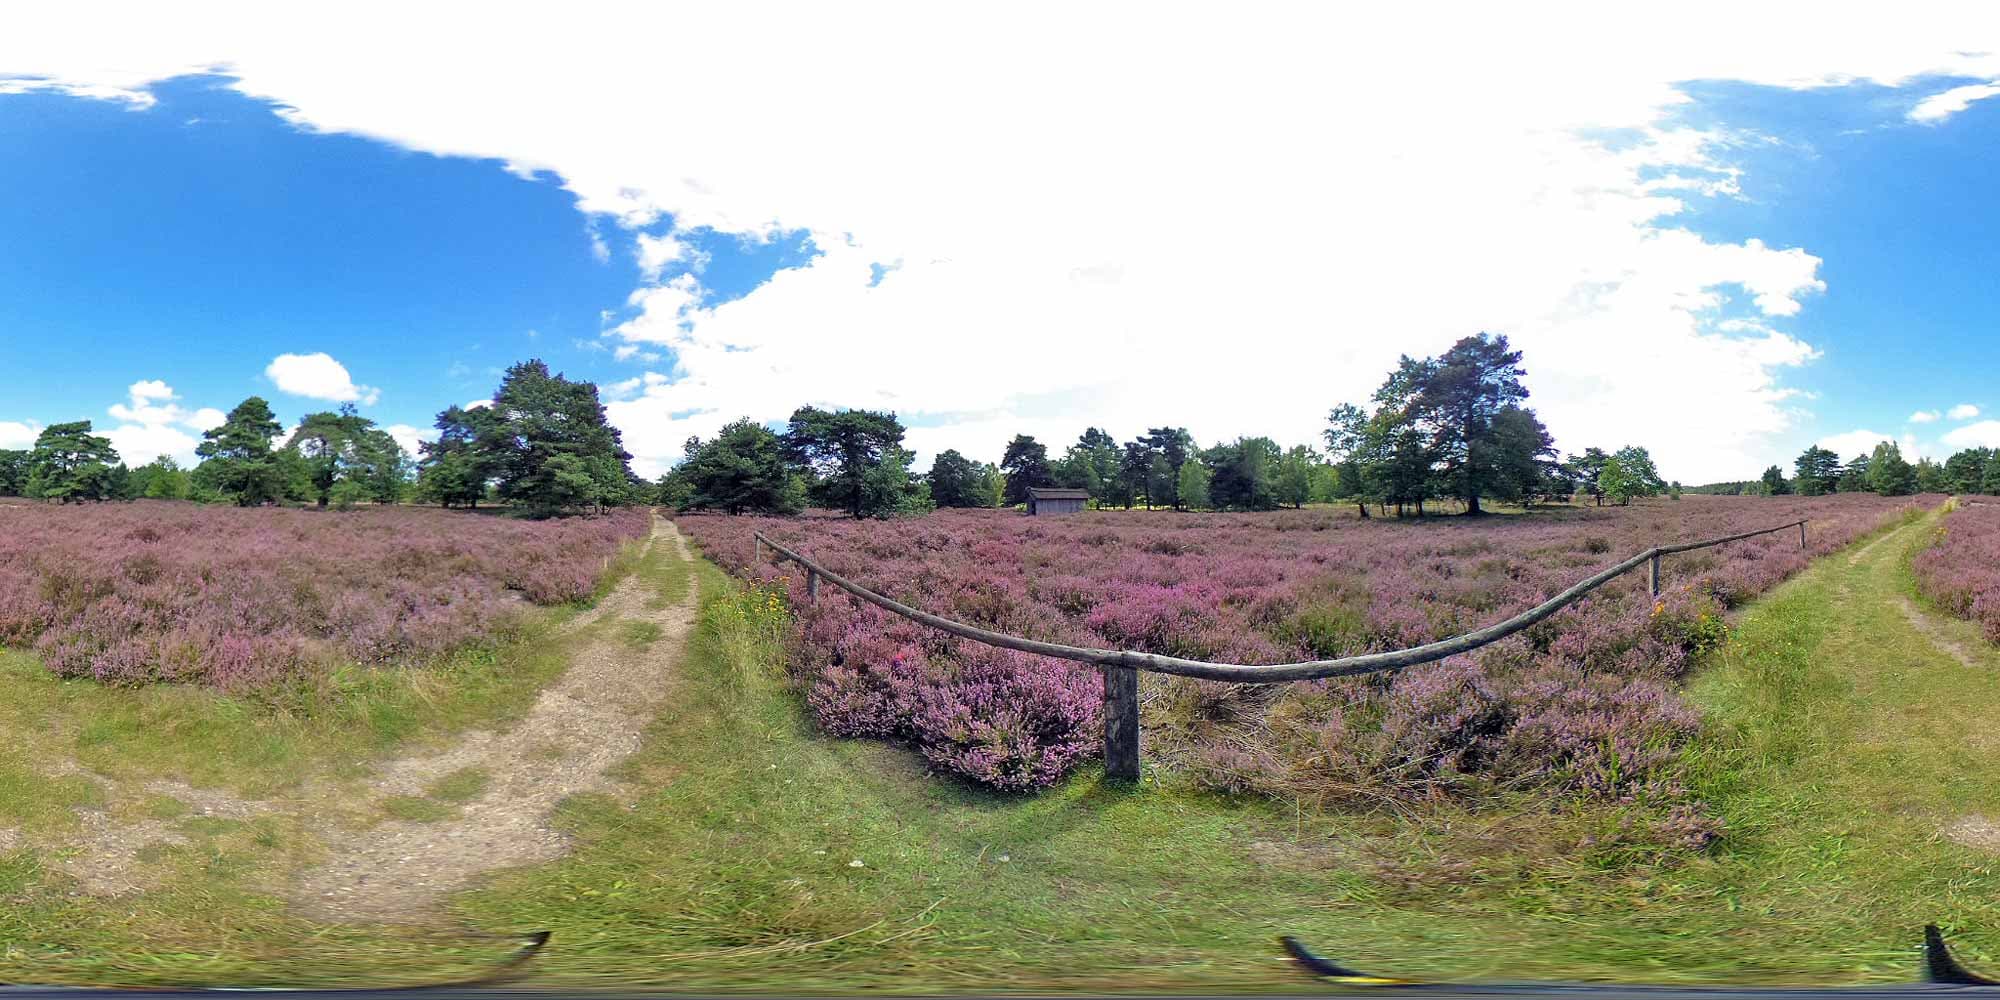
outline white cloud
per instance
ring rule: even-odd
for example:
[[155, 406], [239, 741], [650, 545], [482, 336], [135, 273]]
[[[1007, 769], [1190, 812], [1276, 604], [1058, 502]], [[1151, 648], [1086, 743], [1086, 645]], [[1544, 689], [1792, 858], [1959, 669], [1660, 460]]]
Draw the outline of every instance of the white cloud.
[[414, 459], [421, 455], [420, 446], [422, 442], [438, 440], [440, 432], [434, 428], [419, 428], [405, 424], [392, 424], [380, 428], [393, 438], [405, 453]]
[[1913, 121], [1936, 124], [1967, 108], [1974, 102], [2000, 95], [2000, 82], [1956, 87], [1927, 97], [1915, 105], [1908, 114], [1908, 118]]
[[[1813, 249], [1707, 241], [1675, 226], [1695, 199], [1735, 196], [1749, 180], [1732, 157], [1761, 137], [1674, 126], [1680, 80], [1732, 80], [1794, 88], [2000, 76], [2000, 6], [1900, 18], [1810, 4], [1693, 4], [1667, 20], [1637, 8], [1455, 8], [1449, 17], [1397, 6], [1256, 6], [1221, 16], [1174, 4], [1022, 5], [995, 19], [943, 4], [876, 8], [661, 6], [546, 18], [497, 8], [481, 14], [479, 46], [460, 46], [462, 15], [426, 5], [359, 5], [350, 16], [298, 23], [134, 7], [109, 34], [95, 14], [40, 4], [0, 40], [0, 70], [135, 94], [149, 81], [226, 62], [245, 92], [279, 101], [303, 128], [365, 135], [425, 152], [498, 158], [520, 174], [550, 170], [590, 214], [587, 230], [634, 252], [648, 276], [612, 337], [632, 361], [670, 352], [675, 383], [649, 384], [611, 409], [644, 466], [678, 458], [682, 440], [738, 416], [780, 420], [800, 403], [883, 406], [936, 423], [911, 440], [994, 459], [1012, 428], [1043, 427], [1060, 440], [1095, 422], [1122, 436], [1173, 419], [1206, 441], [1252, 432], [1311, 441], [1333, 401], [1364, 398], [1400, 353], [1429, 354], [1478, 329], [1506, 332], [1526, 353], [1535, 404], [1565, 448], [1646, 443], [1672, 479], [1737, 478], [1800, 432], [1804, 397], [1787, 379], [1816, 349], [1772, 324], [1798, 314], [1823, 287]], [[824, 254], [728, 304], [705, 308], [694, 269], [660, 285], [690, 231], [757, 237], [802, 228]], [[728, 79], [731, 85], [660, 111], [662, 45], [681, 79]], [[1702, 402], [1659, 419], [1674, 384], [1702, 386]], [[898, 262], [895, 277], [871, 288], [872, 265]], [[676, 236], [637, 238], [669, 216]], [[353, 51], [369, 52], [368, 73], [353, 73]], [[1588, 136], [1629, 136], [1614, 148]]]
[[1818, 446], [1832, 451], [1839, 455], [1844, 463], [1858, 456], [1871, 454], [1874, 448], [1883, 441], [1894, 441], [1896, 436], [1865, 429], [1861, 429], [1819, 438], [1817, 442]]
[[118, 423], [101, 431], [128, 465], [138, 466], [165, 454], [184, 466], [192, 466], [197, 460], [195, 450], [200, 442], [199, 433], [224, 423], [226, 415], [211, 406], [188, 411], [178, 403], [180, 396], [162, 379], [136, 381], [128, 386], [128, 400], [108, 406], [107, 411]]
[[31, 448], [44, 426], [34, 421], [0, 421], [0, 449], [21, 450]]
[[691, 248], [670, 233], [657, 236], [642, 232], [635, 235], [635, 254], [643, 274], [648, 281], [656, 281], [667, 264], [693, 259]]
[[68, 82], [28, 77], [0, 78], [0, 95], [23, 94], [38, 92], [49, 92], [122, 103], [134, 110], [145, 110], [158, 102], [151, 93], [141, 90], [76, 82]]
[[177, 394], [162, 380], [145, 380], [132, 384], [128, 389], [130, 397], [134, 400], [171, 400], [177, 398]]
[[1952, 407], [1945, 416], [1954, 421], [1970, 420], [1979, 416], [1981, 412], [1980, 408], [1976, 405], [1968, 403], [1963, 403]]
[[280, 354], [266, 367], [265, 374], [280, 390], [289, 394], [314, 399], [338, 402], [357, 402], [363, 405], [373, 405], [379, 400], [380, 391], [372, 387], [356, 384], [345, 366], [323, 351], [310, 354]]
[[1935, 410], [1918, 411], [1911, 414], [1907, 419], [1908, 423], [1923, 424], [1934, 423], [1940, 419], [1940, 412]]
[[492, 401], [489, 399], [481, 399], [466, 402], [461, 409], [470, 410], [492, 407]]
[[1956, 428], [1943, 435], [1942, 441], [1952, 452], [1979, 447], [2000, 447], [2000, 420], [1988, 419]]

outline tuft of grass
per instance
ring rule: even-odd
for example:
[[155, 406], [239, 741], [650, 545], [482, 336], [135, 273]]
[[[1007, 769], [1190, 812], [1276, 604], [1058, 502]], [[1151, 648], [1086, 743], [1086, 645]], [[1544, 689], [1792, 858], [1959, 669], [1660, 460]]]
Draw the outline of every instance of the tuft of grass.
[[439, 779], [427, 788], [427, 794], [432, 798], [440, 801], [460, 804], [474, 800], [484, 793], [490, 785], [490, 776], [485, 770], [477, 768], [465, 768], [453, 772]]
[[382, 810], [392, 818], [403, 821], [427, 823], [441, 821], [453, 817], [457, 811], [454, 807], [427, 797], [415, 796], [395, 796], [382, 801]]
[[173, 820], [187, 815], [190, 811], [190, 807], [176, 798], [164, 795], [153, 795], [148, 797], [143, 806], [143, 812], [148, 818], [160, 820]]
[[0, 829], [15, 827], [43, 833], [71, 828], [75, 822], [73, 810], [81, 808], [103, 808], [104, 796], [101, 786], [82, 775], [49, 776], [16, 751], [0, 748]]
[[623, 641], [635, 648], [643, 648], [657, 641], [663, 633], [662, 627], [656, 622], [640, 620], [628, 620], [621, 623], [620, 633]]

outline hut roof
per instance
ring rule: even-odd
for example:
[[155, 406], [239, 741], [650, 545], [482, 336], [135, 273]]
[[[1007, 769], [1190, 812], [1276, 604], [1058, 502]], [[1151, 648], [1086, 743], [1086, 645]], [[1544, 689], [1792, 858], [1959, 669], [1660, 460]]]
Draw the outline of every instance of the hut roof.
[[1032, 499], [1039, 500], [1061, 500], [1065, 499], [1082, 500], [1087, 500], [1089, 496], [1088, 491], [1084, 489], [1060, 488], [1029, 488], [1029, 494]]

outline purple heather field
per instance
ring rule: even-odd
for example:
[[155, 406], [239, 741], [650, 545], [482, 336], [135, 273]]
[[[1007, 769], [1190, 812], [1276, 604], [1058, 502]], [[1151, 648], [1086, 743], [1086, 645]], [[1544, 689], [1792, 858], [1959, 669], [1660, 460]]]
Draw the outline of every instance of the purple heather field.
[[1945, 516], [1936, 544], [1914, 557], [1913, 564], [1920, 590], [1942, 610], [1977, 623], [1988, 640], [2000, 645], [2000, 503], [1974, 500]]
[[141, 501], [122, 504], [0, 506], [0, 644], [32, 647], [53, 673], [117, 684], [188, 682], [241, 690], [314, 673], [342, 663], [416, 664], [508, 632], [533, 605], [556, 605], [589, 597], [621, 544], [643, 536], [649, 521], [644, 511], [541, 522], [423, 508], [367, 509], [351, 512], [197, 506], [183, 503]]
[[761, 531], [849, 578], [936, 614], [1027, 637], [1230, 662], [1273, 663], [1391, 649], [1452, 636], [1513, 615], [1599, 569], [1648, 547], [1812, 519], [1807, 552], [1792, 531], [1666, 558], [1662, 599], [1649, 597], [1642, 568], [1522, 634], [1476, 652], [1393, 675], [1258, 688], [1148, 676], [1143, 691], [1147, 759], [1185, 769], [1210, 788], [1330, 801], [1529, 787], [1658, 804], [1686, 841], [1708, 836], [1707, 822], [1681, 783], [1683, 750], [1700, 725], [1679, 684], [1704, 654], [1726, 640], [1729, 612], [1822, 556], [1936, 498], [1690, 496], [1621, 508], [1545, 510], [1525, 516], [1360, 520], [1350, 508], [1228, 515], [1097, 511], [1034, 519], [1013, 511], [956, 510], [896, 521], [682, 515], [676, 521], [712, 559], [762, 585], [786, 588], [795, 616], [791, 670], [822, 730], [912, 744], [933, 766], [1003, 790], [1043, 788], [1098, 751], [1101, 681], [1094, 669], [956, 640], [874, 609], [829, 586], [809, 605], [797, 567], [753, 564], [752, 531]]

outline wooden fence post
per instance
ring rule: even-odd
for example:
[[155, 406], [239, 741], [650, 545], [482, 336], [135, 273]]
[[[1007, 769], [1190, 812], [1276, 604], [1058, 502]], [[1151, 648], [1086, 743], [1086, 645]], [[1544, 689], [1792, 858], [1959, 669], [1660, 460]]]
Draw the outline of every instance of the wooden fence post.
[[819, 575], [815, 570], [807, 569], [807, 595], [809, 603], [816, 603], [817, 596], [819, 588]]
[[1807, 549], [1807, 533], [1806, 522], [1802, 520], [1799, 524], [1800, 547], [1803, 552]]
[[1649, 559], [1649, 585], [1651, 596], [1658, 597], [1661, 591], [1660, 570], [1660, 556], [1656, 554]]
[[764, 543], [761, 537], [757, 536], [753, 536], [754, 550], [754, 563], [761, 563], [764, 558]]
[[1138, 693], [1138, 672], [1131, 667], [1103, 667], [1104, 688], [1103, 705], [1104, 737], [1104, 764], [1107, 780], [1136, 783], [1140, 778], [1141, 744]]

